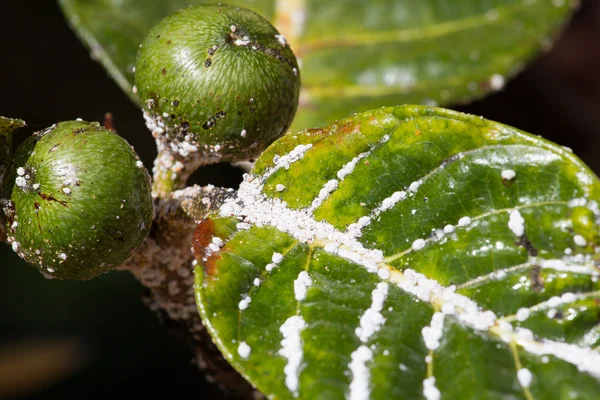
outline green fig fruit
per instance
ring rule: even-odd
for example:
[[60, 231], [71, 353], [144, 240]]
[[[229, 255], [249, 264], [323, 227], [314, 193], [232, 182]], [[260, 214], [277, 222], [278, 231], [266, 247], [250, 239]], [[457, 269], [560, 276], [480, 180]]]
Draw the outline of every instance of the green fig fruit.
[[139, 96], [149, 129], [166, 141], [171, 149], [184, 157], [192, 153], [198, 153], [205, 158], [229, 161], [240, 161], [256, 157], [271, 143], [284, 134], [291, 123], [298, 105], [300, 81], [297, 60], [283, 37], [266, 19], [247, 9], [223, 5], [201, 5], [184, 9], [165, 18], [150, 31], [139, 50], [135, 70], [135, 91]]
[[153, 206], [149, 174], [132, 148], [123, 138], [95, 123], [79, 121], [61, 122], [35, 134], [18, 147], [14, 155], [2, 194], [8, 239], [14, 250], [25, 260], [39, 269], [48, 277], [63, 279], [89, 279], [112, 269], [124, 261], [148, 235], [153, 217]]

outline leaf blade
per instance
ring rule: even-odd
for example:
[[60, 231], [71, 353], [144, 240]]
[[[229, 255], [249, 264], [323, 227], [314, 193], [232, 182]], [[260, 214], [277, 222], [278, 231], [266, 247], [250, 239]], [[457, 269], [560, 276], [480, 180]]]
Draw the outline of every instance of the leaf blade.
[[[579, 368], [580, 372], [562, 380], [582, 396], [591, 396], [600, 387], [597, 344], [599, 275], [597, 261], [599, 181], [590, 170], [567, 150], [504, 125], [446, 110], [414, 106], [382, 108], [358, 115], [322, 129], [301, 132], [281, 138], [264, 153], [234, 199], [203, 224], [228, 224], [228, 229], [211, 232], [225, 242], [223, 248], [196, 243], [200, 264], [196, 271], [197, 300], [203, 320], [230, 362], [261, 390], [273, 398], [389, 398], [417, 398], [441, 392], [444, 398], [476, 398], [483, 393], [491, 398], [552, 398], [538, 384], [556, 364], [559, 369]], [[544, 302], [557, 311], [564, 309], [563, 324], [546, 320]], [[343, 159], [332, 164], [323, 148], [333, 144], [350, 146], [331, 155]], [[274, 262], [292, 243], [302, 254]], [[360, 171], [368, 171], [380, 188], [375, 193]], [[329, 202], [341, 191], [347, 200], [333, 209]], [[242, 325], [221, 318], [232, 313], [241, 316]], [[317, 201], [289, 201], [303, 193]], [[365, 185], [371, 189], [362, 197], [353, 192]], [[346, 218], [356, 207], [344, 207], [354, 202], [361, 211]], [[352, 168], [346, 168], [358, 155], [366, 153]], [[517, 173], [508, 180], [505, 171], [511, 168]], [[291, 319], [298, 323], [293, 330], [286, 323]], [[238, 351], [242, 340], [249, 351]], [[336, 185], [322, 185], [335, 179]], [[415, 135], [416, 122], [421, 132]]]

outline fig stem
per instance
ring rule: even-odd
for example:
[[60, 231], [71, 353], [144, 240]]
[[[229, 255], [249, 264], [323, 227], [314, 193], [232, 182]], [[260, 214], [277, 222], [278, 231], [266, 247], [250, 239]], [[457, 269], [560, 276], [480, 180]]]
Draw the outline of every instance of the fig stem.
[[[26, 125], [25, 121], [18, 119], [11, 119], [0, 116], [0, 195], [4, 192], [3, 185], [4, 187], [4, 177], [5, 177], [10, 164], [12, 160], [12, 140], [13, 132], [17, 129], [25, 126]], [[5, 217], [0, 203], [0, 242], [6, 241], [6, 236]]]
[[198, 153], [191, 153], [185, 157], [177, 153], [172, 152], [161, 138], [157, 138], [156, 142], [157, 148], [157, 155], [154, 162], [153, 173], [153, 185], [152, 194], [155, 199], [167, 199], [171, 193], [185, 188], [188, 179], [192, 173], [196, 171], [199, 167], [220, 161], [217, 159], [203, 157]]
[[194, 277], [190, 267], [195, 259], [190, 249], [193, 233], [198, 222], [210, 211], [218, 208], [226, 199], [235, 194], [234, 191], [210, 186], [200, 187], [195, 185], [181, 190], [173, 191], [162, 198], [155, 199], [156, 216], [150, 234], [129, 260], [117, 269], [131, 272], [149, 291], [146, 301], [150, 309], [158, 311], [165, 323], [182, 336], [190, 344], [199, 368], [214, 378], [219, 386], [228, 393], [229, 398], [242, 399], [254, 399], [252, 387], [228, 364], [214, 344], [202, 323], [196, 307], [193, 287]]

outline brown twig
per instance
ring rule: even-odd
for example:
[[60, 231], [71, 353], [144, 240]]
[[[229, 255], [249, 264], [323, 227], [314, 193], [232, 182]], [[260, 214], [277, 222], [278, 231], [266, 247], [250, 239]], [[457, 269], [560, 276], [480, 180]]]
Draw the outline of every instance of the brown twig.
[[130, 271], [149, 291], [146, 302], [150, 309], [158, 313], [162, 320], [188, 342], [194, 352], [196, 364], [207, 374], [208, 380], [214, 380], [229, 398], [242, 399], [256, 399], [255, 391], [229, 364], [222, 356], [203, 326], [196, 307], [193, 284], [194, 283], [193, 268], [194, 259], [191, 249], [193, 231], [198, 223], [209, 211], [219, 207], [222, 203], [234, 191], [219, 188], [195, 186], [173, 192], [165, 198], [156, 198], [155, 205], [156, 215], [150, 235], [139, 249], [120, 269]]

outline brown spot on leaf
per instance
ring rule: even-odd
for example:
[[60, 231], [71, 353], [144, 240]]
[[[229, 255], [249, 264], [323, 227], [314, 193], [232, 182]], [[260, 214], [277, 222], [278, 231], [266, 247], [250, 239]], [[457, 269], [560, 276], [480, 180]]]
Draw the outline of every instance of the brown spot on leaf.
[[218, 253], [209, 257], [206, 261], [202, 260], [205, 256], [206, 249], [211, 242], [215, 232], [214, 227], [214, 222], [210, 219], [206, 218], [199, 223], [193, 235], [193, 249], [194, 255], [198, 263], [203, 265], [206, 274], [210, 276], [214, 275], [216, 272], [216, 267], [215, 262], [221, 257]]
[[210, 219], [206, 218], [200, 222], [196, 228], [193, 235], [193, 247], [196, 258], [201, 258], [204, 254], [205, 249], [211, 242], [214, 235], [214, 222]]
[[360, 132], [360, 124], [359, 124], [351, 122], [345, 124], [336, 126], [332, 130], [336, 133], [342, 135], [347, 135]]
[[206, 262], [204, 262], [204, 269], [206, 274], [210, 277], [215, 275], [217, 271], [217, 261], [221, 259], [221, 254], [219, 253], [213, 253], [212, 255], [208, 257]]

